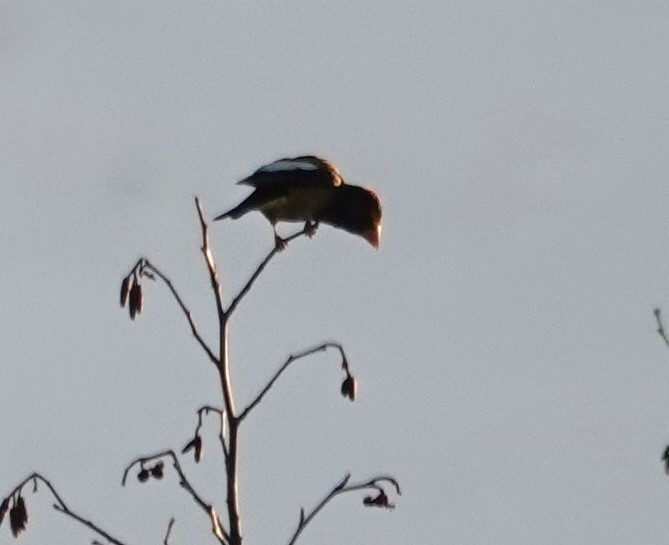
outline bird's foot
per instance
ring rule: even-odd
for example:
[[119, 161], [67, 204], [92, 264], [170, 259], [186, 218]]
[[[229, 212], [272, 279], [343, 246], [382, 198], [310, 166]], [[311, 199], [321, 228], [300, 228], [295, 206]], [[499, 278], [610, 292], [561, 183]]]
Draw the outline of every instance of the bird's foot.
[[278, 251], [282, 251], [286, 249], [287, 245], [287, 244], [286, 240], [282, 238], [277, 234], [275, 232], [274, 240], [275, 238], [275, 249]]
[[308, 221], [305, 223], [304, 230], [305, 234], [310, 238], [312, 238], [316, 232], [318, 227], [318, 222], [314, 222]]

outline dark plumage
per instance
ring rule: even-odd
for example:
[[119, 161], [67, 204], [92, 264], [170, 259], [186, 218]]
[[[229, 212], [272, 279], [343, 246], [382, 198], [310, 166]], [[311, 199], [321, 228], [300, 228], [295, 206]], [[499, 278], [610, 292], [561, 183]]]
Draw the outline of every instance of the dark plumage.
[[302, 156], [293, 158], [284, 158], [259, 168], [252, 175], [237, 183], [251, 186], [256, 189], [237, 206], [213, 219], [220, 220], [228, 217], [236, 219], [253, 210], [259, 210], [270, 222], [274, 230], [277, 245], [282, 247], [283, 241], [276, 233], [275, 224], [280, 221], [297, 222], [305, 221], [307, 229], [315, 229], [318, 223], [325, 223], [361, 236], [377, 249], [380, 241], [382, 218], [380, 201], [374, 192], [369, 189], [347, 184], [331, 162], [315, 156]]

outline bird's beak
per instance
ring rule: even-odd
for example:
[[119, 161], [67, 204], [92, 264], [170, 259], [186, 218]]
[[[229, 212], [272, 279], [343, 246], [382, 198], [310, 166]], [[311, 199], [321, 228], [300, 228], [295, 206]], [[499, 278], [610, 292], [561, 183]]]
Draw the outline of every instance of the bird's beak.
[[366, 231], [362, 234], [363, 238], [369, 242], [374, 248], [378, 249], [380, 243], [381, 231], [381, 226], [380, 224], [371, 229]]

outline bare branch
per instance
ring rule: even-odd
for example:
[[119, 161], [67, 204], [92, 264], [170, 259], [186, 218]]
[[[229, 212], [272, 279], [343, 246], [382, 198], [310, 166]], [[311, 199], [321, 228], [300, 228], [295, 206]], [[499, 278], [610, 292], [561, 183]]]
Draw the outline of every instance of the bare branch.
[[[232, 314], [245, 295], [246, 295], [259, 276], [263, 271], [270, 261], [277, 253], [281, 251], [280, 247], [275, 246], [267, 255], [263, 260], [242, 289], [240, 291], [234, 298], [225, 313], [228, 317]], [[313, 232], [312, 228], [306, 226], [302, 230], [282, 240], [286, 244], [301, 236], [308, 235]]]
[[215, 507], [211, 506], [209, 515], [212, 526], [212, 533], [218, 538], [219, 542], [224, 543], [231, 541], [223, 528], [221, 521], [216, 512]]
[[205, 259], [210, 278], [211, 287], [214, 293], [219, 321], [223, 320], [224, 314], [221, 293], [220, 283], [218, 277], [217, 271], [210, 248], [208, 233], [208, 228], [199, 199], [195, 196], [195, 201], [202, 233], [202, 245], [201, 250]]
[[191, 329], [192, 334], [213, 363], [218, 367], [218, 360], [197, 329], [192, 313], [187, 307], [171, 281], [163, 272], [156, 267], [146, 258], [141, 258], [132, 270], [139, 269], [141, 275], [145, 275], [152, 279], [156, 276], [162, 280], [167, 286], [181, 309], [187, 320]]
[[104, 538], [110, 543], [117, 545], [126, 545], [109, 534], [94, 523], [85, 519], [81, 516], [67, 507], [67, 506], [50, 482], [39, 473], [34, 472], [22, 481], [8, 494], [7, 498], [19, 492], [28, 482], [33, 481], [34, 486], [33, 490], [36, 491], [37, 481], [42, 482], [50, 491], [56, 502], [51, 506], [57, 511], [77, 521]]
[[227, 459], [228, 455], [228, 450], [227, 445], [225, 441], [225, 430], [226, 426], [225, 411], [221, 409], [207, 405], [202, 407], [197, 411], [199, 420], [198, 426], [196, 430], [196, 434], [198, 432], [202, 424], [202, 414], [208, 414], [209, 412], [213, 412], [218, 414], [220, 418], [219, 433], [218, 435], [222, 449], [225, 459]]
[[382, 490], [379, 484], [381, 482], [386, 482], [390, 484], [394, 487], [397, 494], [401, 496], [401, 490], [399, 484], [395, 478], [386, 475], [382, 475], [373, 478], [366, 482], [361, 483], [347, 486], [345, 492], [374, 488], [378, 490]]
[[172, 517], [169, 522], [165, 537], [163, 541], [163, 545], [169, 545], [169, 538], [175, 521], [174, 517]]
[[209, 412], [213, 412], [223, 416], [224, 412], [222, 409], [213, 406], [207, 405], [205, 405], [201, 407], [196, 411], [199, 415], [202, 413], [208, 414]]
[[398, 495], [401, 495], [400, 489], [399, 485], [395, 479], [389, 476], [380, 476], [373, 478], [368, 481], [348, 485], [351, 475], [347, 474], [308, 514], [305, 514], [304, 508], [301, 509], [297, 527], [287, 545], [293, 545], [303, 530], [324, 507], [333, 499], [340, 494], [361, 490], [374, 489], [380, 491], [380, 493], [385, 494], [379, 482], [387, 482], [393, 485]]
[[218, 436], [221, 444], [223, 456], [227, 459], [228, 453], [227, 446], [225, 439], [226, 414], [224, 410], [212, 406], [206, 405], [201, 407], [196, 411], [198, 416], [198, 421], [193, 439], [184, 447], [181, 453], [184, 454], [190, 450], [194, 450], [195, 461], [198, 462], [201, 460], [203, 451], [200, 433], [203, 423], [203, 416], [213, 412], [219, 416], [219, 431]]
[[[196, 196], [195, 201], [202, 231], [202, 250], [209, 273], [211, 286], [215, 296], [219, 327], [219, 349], [218, 368], [225, 407], [225, 411], [221, 416], [227, 418], [229, 435], [227, 448], [223, 439], [221, 439], [226, 464], [227, 506], [230, 532], [228, 541], [234, 545], [240, 544], [242, 540], [241, 531], [241, 522], [238, 501], [237, 470], [238, 446], [238, 422], [235, 415], [234, 401], [229, 369], [227, 342], [227, 326], [229, 314], [224, 311], [221, 296], [221, 290], [216, 268], [210, 249], [207, 224], [198, 198]], [[221, 437], [223, 437], [224, 425], [222, 422], [221, 431]]]
[[654, 308], [654, 314], [656, 319], [657, 325], [657, 332], [661, 337], [667, 346], [669, 347], [669, 339], [667, 336], [663, 323], [661, 313], [661, 308]]
[[283, 364], [251, 403], [241, 412], [238, 418], [240, 422], [257, 406], [281, 375], [293, 362], [318, 352], [324, 351], [328, 348], [334, 348], [338, 350], [342, 357], [342, 366], [348, 374], [348, 362], [343, 348], [341, 344], [336, 342], [324, 342], [324, 343], [289, 356]]
[[125, 486], [128, 475], [131, 469], [138, 464], [142, 467], [146, 463], [163, 458], [170, 458], [175, 469], [179, 477], [179, 485], [189, 493], [195, 502], [207, 515], [214, 526], [220, 529], [220, 534], [222, 538], [217, 536], [221, 544], [226, 545], [229, 537], [224, 529], [221, 521], [212, 519], [212, 512], [215, 516], [215, 511], [212, 506], [203, 500], [201, 496], [197, 493], [188, 480], [182, 468], [174, 451], [169, 449], [147, 456], [137, 458], [128, 465], [124, 471], [121, 485]]
[[211, 412], [215, 413], [219, 415], [220, 423], [220, 430], [219, 435], [222, 439], [224, 438], [225, 424], [225, 410], [220, 409], [209, 405], [206, 405], [201, 407], [196, 411], [198, 415], [198, 424], [195, 431], [195, 434], [198, 435], [203, 423], [203, 414], [207, 415]]

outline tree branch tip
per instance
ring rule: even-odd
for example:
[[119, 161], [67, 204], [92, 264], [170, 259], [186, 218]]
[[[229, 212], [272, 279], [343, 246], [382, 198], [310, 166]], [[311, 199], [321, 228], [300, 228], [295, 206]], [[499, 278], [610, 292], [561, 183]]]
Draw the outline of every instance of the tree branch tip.
[[165, 537], [163, 541], [164, 545], [168, 545], [169, 538], [173, 527], [175, 522], [175, 518], [171, 517], [169, 522], [168, 525]]
[[368, 484], [372, 486], [378, 487], [380, 488], [379, 482], [385, 482], [391, 484], [395, 489], [398, 495], [402, 496], [400, 486], [398, 482], [394, 477], [387, 475], [382, 475], [374, 478], [370, 480]]
[[196, 411], [197, 415], [204, 412], [207, 416], [209, 412], [213, 412], [219, 415], [219, 416], [224, 414], [224, 409], [222, 409], [209, 405], [204, 405], [199, 408]]

